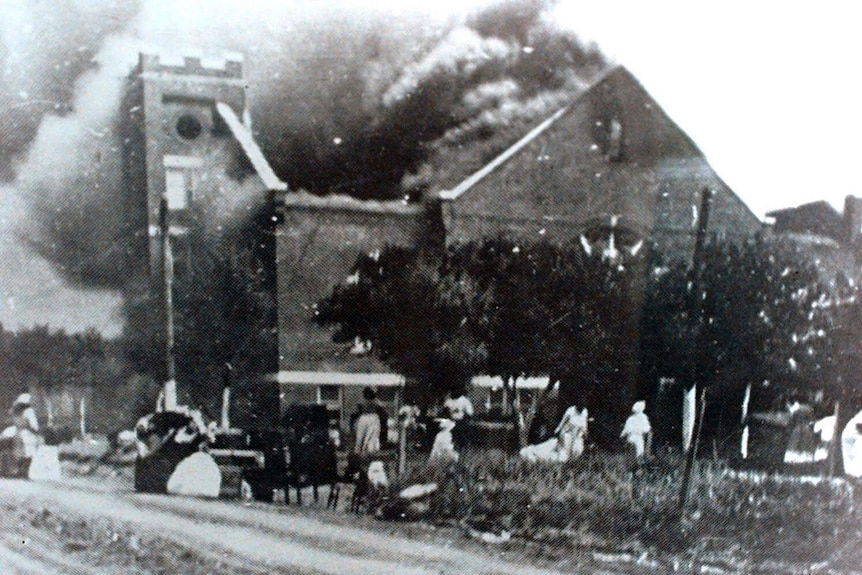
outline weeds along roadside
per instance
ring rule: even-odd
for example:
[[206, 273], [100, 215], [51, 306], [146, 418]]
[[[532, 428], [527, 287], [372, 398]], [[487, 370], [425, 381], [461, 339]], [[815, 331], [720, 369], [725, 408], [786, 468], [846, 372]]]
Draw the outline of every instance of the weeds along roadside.
[[808, 481], [784, 476], [734, 472], [721, 462], [699, 461], [693, 483], [694, 493], [683, 517], [678, 510], [681, 458], [673, 453], [660, 456], [635, 470], [625, 456], [590, 451], [574, 462], [559, 464], [529, 462], [494, 450], [465, 452], [458, 463], [443, 469], [413, 468], [399, 482], [399, 486], [434, 481], [440, 486], [429, 502], [426, 519], [432, 522], [464, 524], [488, 531], [507, 531], [520, 538], [607, 549], [634, 548], [673, 553], [692, 553], [706, 544], [717, 551], [738, 553], [753, 561], [773, 560], [809, 563], [830, 560], [857, 566], [862, 563], [862, 551], [847, 542], [862, 542], [862, 498], [859, 487], [844, 481]]

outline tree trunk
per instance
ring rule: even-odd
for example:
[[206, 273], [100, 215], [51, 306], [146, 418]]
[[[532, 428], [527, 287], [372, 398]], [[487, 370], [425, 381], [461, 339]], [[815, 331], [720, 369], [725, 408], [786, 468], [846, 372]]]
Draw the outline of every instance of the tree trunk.
[[839, 420], [841, 413], [840, 404], [840, 400], [836, 400], [834, 403], [834, 409], [833, 414], [835, 418], [835, 428], [834, 428], [832, 440], [829, 446], [828, 461], [829, 459], [828, 472], [828, 476], [833, 477], [837, 474], [840, 463], [841, 448]]
[[520, 446], [522, 447], [529, 444], [529, 433], [532, 428], [533, 422], [540, 407], [540, 394], [533, 393], [531, 403], [524, 419], [524, 427], [520, 436]]
[[524, 446], [521, 421], [520, 404], [517, 397], [518, 393], [516, 379], [514, 376], [507, 376], [503, 378], [508, 402], [508, 406], [513, 423], [516, 443], [519, 449]]

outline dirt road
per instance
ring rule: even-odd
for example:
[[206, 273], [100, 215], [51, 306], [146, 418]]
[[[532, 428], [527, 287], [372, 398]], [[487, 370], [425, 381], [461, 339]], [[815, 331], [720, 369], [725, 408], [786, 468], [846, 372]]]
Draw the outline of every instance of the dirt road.
[[0, 479], [0, 503], [2, 516], [0, 546], [0, 573], [42, 574], [59, 573], [79, 574], [150, 573], [190, 573], [237, 574], [241, 573], [446, 575], [460, 573], [516, 575], [554, 574], [560, 572], [514, 560], [496, 549], [457, 548], [440, 537], [411, 538], [371, 519], [302, 508], [136, 494], [122, 485], [72, 479], [59, 483], [40, 483]]

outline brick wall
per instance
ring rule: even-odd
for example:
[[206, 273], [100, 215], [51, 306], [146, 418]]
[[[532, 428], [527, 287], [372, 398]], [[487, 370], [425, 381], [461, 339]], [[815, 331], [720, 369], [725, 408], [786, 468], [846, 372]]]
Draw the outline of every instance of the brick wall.
[[429, 240], [434, 234], [423, 207], [396, 203], [384, 204], [346, 200], [340, 205], [317, 199], [289, 194], [282, 210], [284, 220], [277, 230], [277, 254], [280, 369], [291, 371], [321, 370], [372, 373], [389, 371], [386, 367], [371, 356], [355, 357], [349, 355], [345, 344], [335, 344], [331, 341], [333, 330], [317, 326], [312, 320], [315, 304], [331, 293], [332, 288], [348, 276], [359, 255], [381, 249], [388, 245], [412, 246]]

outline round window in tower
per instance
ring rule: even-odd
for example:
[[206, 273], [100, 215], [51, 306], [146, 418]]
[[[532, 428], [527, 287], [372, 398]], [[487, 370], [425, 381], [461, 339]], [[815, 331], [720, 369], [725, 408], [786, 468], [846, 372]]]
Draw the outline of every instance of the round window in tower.
[[178, 118], [176, 125], [176, 131], [179, 136], [185, 139], [190, 140], [197, 138], [201, 134], [203, 127], [200, 120], [195, 116], [191, 114], [184, 114]]

